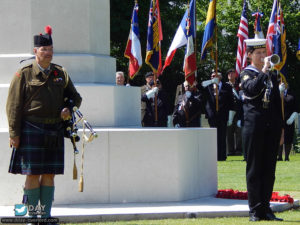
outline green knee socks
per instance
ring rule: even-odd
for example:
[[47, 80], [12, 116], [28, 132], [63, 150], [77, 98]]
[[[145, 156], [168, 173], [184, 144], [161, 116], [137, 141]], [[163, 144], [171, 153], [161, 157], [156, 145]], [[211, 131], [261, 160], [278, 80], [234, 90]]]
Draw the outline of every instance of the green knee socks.
[[29, 206], [29, 216], [36, 218], [36, 215], [35, 210], [38, 204], [40, 197], [40, 188], [36, 188], [32, 189], [24, 189], [24, 201], [26, 201], [22, 203], [27, 204], [28, 208]]
[[40, 201], [41, 207], [44, 207], [44, 215], [43, 213], [42, 218], [50, 218], [51, 214], [52, 202], [54, 198], [54, 186], [41, 186], [40, 189]]

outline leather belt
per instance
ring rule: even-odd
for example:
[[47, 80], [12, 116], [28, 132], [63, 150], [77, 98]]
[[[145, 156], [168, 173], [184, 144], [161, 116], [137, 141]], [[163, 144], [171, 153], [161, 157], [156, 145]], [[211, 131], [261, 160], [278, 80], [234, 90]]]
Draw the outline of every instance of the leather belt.
[[32, 116], [26, 116], [25, 119], [26, 120], [30, 122], [45, 124], [53, 124], [61, 122], [63, 120], [60, 118], [44, 118]]

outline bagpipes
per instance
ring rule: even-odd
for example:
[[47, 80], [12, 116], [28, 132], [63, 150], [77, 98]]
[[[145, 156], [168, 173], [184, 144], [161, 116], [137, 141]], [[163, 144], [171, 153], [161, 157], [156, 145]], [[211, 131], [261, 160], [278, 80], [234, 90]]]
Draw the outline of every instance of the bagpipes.
[[[64, 123], [64, 129], [65, 127], [64, 134], [65, 138], [69, 138], [72, 144], [74, 151], [73, 177], [73, 180], [77, 180], [77, 174], [76, 159], [76, 155], [79, 154], [79, 150], [77, 149], [76, 142], [80, 142], [80, 138], [78, 134], [78, 125], [81, 121], [83, 129], [82, 138], [82, 145], [81, 166], [81, 171], [79, 183], [79, 192], [83, 192], [83, 169], [84, 155], [85, 143], [90, 142], [94, 139], [98, 137], [97, 133], [95, 132], [89, 122], [85, 119], [83, 115], [75, 105], [73, 101], [69, 98], [66, 97], [64, 100], [65, 102], [65, 106], [70, 109], [71, 115], [71, 116], [69, 120], [65, 120]], [[86, 131], [86, 127], [89, 131], [87, 134]]]

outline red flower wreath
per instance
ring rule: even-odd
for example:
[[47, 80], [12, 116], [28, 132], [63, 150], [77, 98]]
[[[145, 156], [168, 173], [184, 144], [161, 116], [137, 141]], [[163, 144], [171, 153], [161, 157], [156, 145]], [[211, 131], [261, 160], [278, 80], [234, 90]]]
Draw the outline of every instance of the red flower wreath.
[[[216, 196], [217, 198], [234, 199], [246, 200], [248, 199], [248, 195], [247, 191], [241, 191], [230, 189], [225, 189], [221, 190], [218, 190], [218, 192]], [[287, 202], [292, 204], [294, 203], [294, 199], [289, 195], [279, 196], [278, 192], [273, 192], [270, 201], [273, 202]]]

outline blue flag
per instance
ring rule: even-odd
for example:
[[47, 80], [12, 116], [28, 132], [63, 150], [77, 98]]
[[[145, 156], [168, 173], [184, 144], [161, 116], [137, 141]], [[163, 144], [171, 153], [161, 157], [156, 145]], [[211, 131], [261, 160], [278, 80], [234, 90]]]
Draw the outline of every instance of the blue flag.
[[286, 80], [285, 78], [287, 74], [286, 67], [287, 54], [286, 43], [286, 32], [284, 22], [283, 14], [280, 3], [279, 6], [277, 10], [277, 22], [275, 28], [275, 32], [277, 33], [273, 36], [274, 52], [272, 52], [280, 56], [280, 63], [276, 65], [275, 64], [275, 69], [279, 71], [279, 73], [283, 79], [286, 84]]
[[201, 52], [201, 60], [203, 60], [206, 58], [207, 48], [212, 47], [213, 43], [213, 36], [216, 25], [216, 0], [210, 0], [209, 6], [207, 14], [205, 29], [203, 37]]
[[155, 74], [160, 75], [162, 65], [161, 56], [161, 47], [162, 33], [161, 22], [160, 17], [159, 2], [158, 0], [151, 0], [149, 14], [148, 28], [147, 37], [147, 42], [146, 57], [145, 61], [152, 69]]

